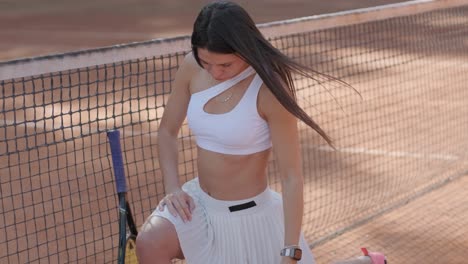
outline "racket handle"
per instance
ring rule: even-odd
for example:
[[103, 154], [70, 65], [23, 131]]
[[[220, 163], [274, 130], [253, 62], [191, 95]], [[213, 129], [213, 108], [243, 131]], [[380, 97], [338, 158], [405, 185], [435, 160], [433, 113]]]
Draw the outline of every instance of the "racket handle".
[[112, 160], [117, 191], [119, 193], [127, 192], [127, 189], [125, 177], [124, 167], [122, 154], [120, 140], [120, 134], [119, 130], [113, 130], [108, 132], [107, 131], [107, 135], [109, 140], [110, 149], [111, 147]]

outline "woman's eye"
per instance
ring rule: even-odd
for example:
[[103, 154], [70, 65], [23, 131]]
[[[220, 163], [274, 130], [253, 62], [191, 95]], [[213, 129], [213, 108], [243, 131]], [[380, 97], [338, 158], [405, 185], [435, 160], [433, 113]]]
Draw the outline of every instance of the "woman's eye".
[[230, 64], [224, 64], [222, 65], [225, 69], [226, 68], [230, 66], [232, 65]]

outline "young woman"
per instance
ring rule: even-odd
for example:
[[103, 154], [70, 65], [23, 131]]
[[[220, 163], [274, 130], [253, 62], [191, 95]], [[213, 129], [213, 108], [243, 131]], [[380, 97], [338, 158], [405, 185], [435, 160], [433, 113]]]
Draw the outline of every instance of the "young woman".
[[[297, 125], [298, 118], [318, 132], [326, 141], [331, 142], [327, 135], [296, 103], [292, 73], [312, 77], [313, 71], [296, 63], [277, 50], [263, 37], [246, 11], [236, 4], [229, 2], [215, 2], [204, 7], [195, 21], [192, 37], [192, 52], [186, 56], [176, 75], [171, 96], [166, 106], [158, 131], [159, 158], [167, 194], [143, 226], [137, 240], [137, 252], [140, 263], [170, 263], [173, 258], [185, 258], [188, 264], [231, 264], [314, 263], [314, 258], [301, 232], [303, 209], [303, 179]], [[177, 137], [180, 128], [186, 116], [197, 143], [197, 154], [198, 177], [180, 186], [178, 174], [178, 158]], [[266, 170], [272, 145], [281, 176], [282, 196], [268, 188]], [[370, 257], [362, 257], [347, 263], [366, 263], [383, 264], [383, 256], [373, 252]]]

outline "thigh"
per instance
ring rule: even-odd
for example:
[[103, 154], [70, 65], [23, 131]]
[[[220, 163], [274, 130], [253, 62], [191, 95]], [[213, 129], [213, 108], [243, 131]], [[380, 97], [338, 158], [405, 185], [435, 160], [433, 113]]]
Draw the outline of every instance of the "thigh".
[[142, 258], [151, 258], [156, 255], [164, 254], [171, 259], [176, 258], [182, 259], [184, 258], [176, 230], [173, 224], [168, 220], [162, 217], [152, 214], [146, 221], [139, 232], [137, 240], [137, 251]]
[[156, 236], [157, 236], [158, 244], [167, 242], [164, 237], [166, 236], [172, 240], [167, 243], [171, 245], [171, 254], [174, 254], [173, 248], [176, 244], [178, 249], [177, 256], [183, 255], [187, 263], [194, 264], [202, 263], [203, 264], [210, 263], [209, 257], [211, 256], [211, 246], [213, 242], [212, 230], [211, 230], [203, 204], [200, 203], [196, 196], [192, 196], [195, 202], [195, 208], [192, 212], [192, 221], [184, 222], [180, 216], [175, 216], [171, 214], [166, 206], [164, 206], [163, 210], [155, 209], [150, 217], [144, 225], [142, 229], [150, 238]]

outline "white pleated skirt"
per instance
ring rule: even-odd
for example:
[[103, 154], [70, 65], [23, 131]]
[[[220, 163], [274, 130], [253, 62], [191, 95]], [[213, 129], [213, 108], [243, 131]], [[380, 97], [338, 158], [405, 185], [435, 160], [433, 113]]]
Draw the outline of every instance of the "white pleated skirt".
[[[199, 185], [198, 177], [184, 184], [182, 188], [194, 199], [196, 206], [192, 214], [191, 222], [184, 223], [180, 217], [175, 217], [165, 208], [161, 211], [157, 209], [152, 214], [168, 219], [174, 225], [177, 233], [182, 251], [188, 264], [276, 264], [281, 262], [280, 251], [284, 246], [284, 225], [281, 195], [268, 188], [263, 192], [253, 198], [235, 201], [223, 201], [214, 199], [202, 190]], [[315, 263], [313, 256], [302, 234], [300, 236], [300, 246], [304, 252], [300, 264], [311, 264]]]

